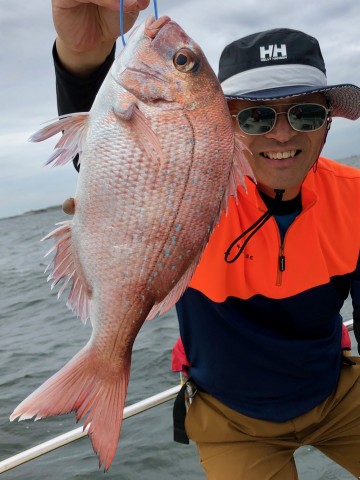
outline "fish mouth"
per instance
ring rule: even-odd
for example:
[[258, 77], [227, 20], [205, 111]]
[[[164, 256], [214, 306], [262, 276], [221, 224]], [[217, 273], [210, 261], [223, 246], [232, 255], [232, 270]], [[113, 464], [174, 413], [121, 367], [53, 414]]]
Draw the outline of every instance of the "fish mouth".
[[144, 32], [149, 38], [154, 39], [158, 33], [164, 26], [165, 25], [171, 21], [171, 18], [167, 16], [163, 16], [159, 18], [156, 20], [154, 16], [150, 15], [146, 20], [145, 24], [145, 28]]
[[[157, 73], [154, 65], [150, 66], [143, 62], [139, 61], [137, 69], [133, 66], [128, 65], [133, 63], [128, 61], [132, 59], [125, 57], [125, 60], [122, 65], [122, 69], [124, 69], [127, 63], [126, 69], [133, 72], [137, 75], [143, 78], [144, 81], [149, 81], [149, 78], [153, 78], [159, 81], [164, 81], [159, 71], [159, 75], [155, 74]], [[171, 18], [167, 16], [163, 16], [156, 20], [153, 14], [150, 14], [145, 21], [143, 28], [144, 28], [143, 32], [150, 40], [154, 40], [157, 35], [162, 29], [166, 25], [171, 22]], [[139, 31], [140, 24], [134, 31], [130, 33], [129, 40], [132, 35], [135, 36], [141, 34], [141, 28]], [[118, 82], [117, 75], [113, 75], [114, 80], [120, 85], [122, 86], [121, 82]], [[126, 47], [123, 52], [123, 57], [126, 53]], [[131, 49], [131, 55], [133, 52]]]

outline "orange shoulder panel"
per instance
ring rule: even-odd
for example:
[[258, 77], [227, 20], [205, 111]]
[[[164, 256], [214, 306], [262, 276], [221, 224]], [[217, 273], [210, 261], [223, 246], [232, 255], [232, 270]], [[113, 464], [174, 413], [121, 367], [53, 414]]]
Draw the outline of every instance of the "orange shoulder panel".
[[250, 240], [241, 256], [232, 264], [225, 263], [224, 255], [232, 241], [253, 223], [267, 210], [254, 184], [247, 179], [247, 193], [240, 187], [238, 205], [232, 197], [229, 202], [227, 215], [223, 214], [211, 237], [189, 287], [197, 289], [216, 302], [222, 302], [230, 296], [246, 299], [258, 294], [277, 299], [292, 296], [319, 285], [328, 283], [331, 276], [346, 274], [355, 270], [359, 255], [360, 243], [360, 170], [348, 167], [320, 157], [317, 172], [310, 171], [302, 186], [302, 198], [303, 210], [288, 229], [284, 240], [283, 251], [286, 261], [286, 270], [279, 272], [279, 260], [281, 241], [275, 218], [270, 218], [264, 225]]

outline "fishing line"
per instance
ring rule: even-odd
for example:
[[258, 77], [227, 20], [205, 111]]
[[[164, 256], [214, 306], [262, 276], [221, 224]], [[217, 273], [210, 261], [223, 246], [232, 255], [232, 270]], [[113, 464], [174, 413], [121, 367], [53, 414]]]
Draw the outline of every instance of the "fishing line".
[[[124, 35], [124, 27], [123, 23], [124, 9], [124, 0], [120, 0], [120, 29], [121, 37], [123, 45], [124, 47], [126, 44], [126, 43]], [[157, 0], [153, 0], [154, 10], [154, 15], [156, 20], [158, 20], [158, 15]]]
[[123, 20], [123, 16], [124, 10], [123, 0], [120, 0], [120, 30], [123, 46], [127, 45], [126, 44], [124, 36]]
[[158, 20], [158, 15], [157, 4], [157, 0], [153, 0], [154, 8], [154, 15], [156, 20]]

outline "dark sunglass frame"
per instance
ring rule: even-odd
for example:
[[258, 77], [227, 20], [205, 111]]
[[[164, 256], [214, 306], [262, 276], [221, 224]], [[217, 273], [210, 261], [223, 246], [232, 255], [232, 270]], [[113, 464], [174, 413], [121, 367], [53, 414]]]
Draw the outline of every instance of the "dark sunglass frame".
[[[295, 131], [309, 133], [316, 131], [322, 128], [326, 122], [329, 122], [331, 118], [331, 113], [332, 109], [316, 103], [300, 103], [296, 104], [286, 104], [278, 105], [277, 107], [287, 106], [290, 105], [287, 111], [283, 112], [278, 112], [270, 105], [258, 105], [253, 107], [249, 107], [240, 111], [236, 114], [230, 116], [237, 118], [238, 123], [241, 130], [248, 135], [263, 135], [272, 131], [276, 124], [278, 115], [286, 114], [289, 124]], [[263, 110], [263, 115], [260, 115], [260, 118], [255, 120], [256, 121], [255, 126], [262, 128], [268, 128], [260, 132], [251, 132], [243, 127], [247, 124], [245, 122], [249, 120], [250, 115], [242, 120], [239, 118], [248, 112], [259, 110], [260, 112], [263, 108], [268, 113], [272, 112], [273, 116], [266, 118]], [[309, 106], [317, 108], [312, 111], [307, 112], [309, 116], [307, 119], [308, 121], [313, 120], [313, 125], [308, 123], [303, 125], [308, 125], [312, 128], [296, 128], [296, 121], [299, 121], [299, 118], [293, 118], [292, 115], [297, 108], [302, 109]], [[325, 118], [315, 118], [314, 115], [319, 107]], [[321, 120], [321, 124], [318, 124], [314, 129], [315, 120]], [[260, 121], [264, 122], [261, 125]]]

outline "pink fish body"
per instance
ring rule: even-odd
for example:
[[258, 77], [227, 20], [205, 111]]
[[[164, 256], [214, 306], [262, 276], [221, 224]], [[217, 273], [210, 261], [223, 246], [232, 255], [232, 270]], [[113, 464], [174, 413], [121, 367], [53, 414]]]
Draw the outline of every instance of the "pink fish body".
[[227, 106], [217, 79], [201, 50], [176, 23], [165, 17], [155, 20], [150, 17], [131, 34], [126, 47], [115, 61], [98, 94], [90, 112], [66, 116], [39, 131], [32, 139], [39, 142], [63, 130], [63, 135], [48, 163], [63, 164], [69, 162], [79, 152], [81, 166], [75, 198], [75, 214], [72, 221], [66, 222], [45, 238], [55, 237], [54, 269], [50, 276], [56, 284], [65, 278], [60, 294], [68, 283], [72, 285], [67, 304], [84, 322], [90, 317], [93, 329], [89, 342], [74, 358], [19, 405], [10, 418], [40, 418], [74, 411], [78, 420], [86, 416], [85, 428], [90, 423], [89, 434], [100, 463], [107, 471], [115, 454], [119, 438], [130, 369], [132, 345], [144, 321], [164, 312], [174, 305], [186, 288], [221, 212], [225, 209], [230, 195], [236, 195], [236, 187], [251, 170], [242, 154], [242, 147], [235, 139]]

